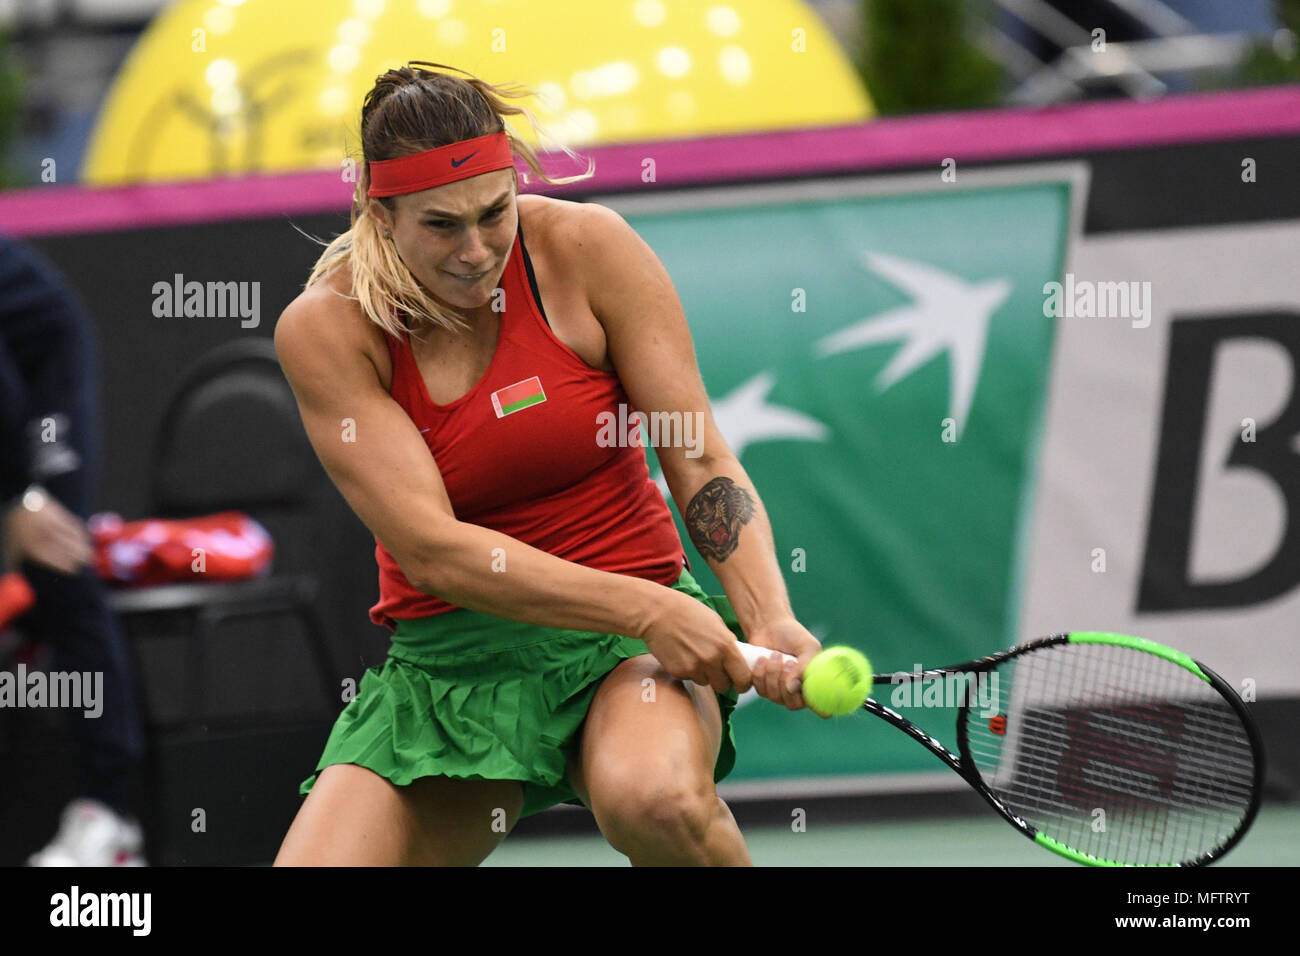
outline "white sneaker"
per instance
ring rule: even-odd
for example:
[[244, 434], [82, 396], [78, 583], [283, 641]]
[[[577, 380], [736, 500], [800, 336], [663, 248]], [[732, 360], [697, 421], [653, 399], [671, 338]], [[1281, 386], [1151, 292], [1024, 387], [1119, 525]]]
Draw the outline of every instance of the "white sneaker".
[[27, 865], [46, 867], [71, 866], [147, 866], [142, 853], [143, 839], [139, 825], [119, 815], [103, 803], [87, 798], [79, 798], [71, 802], [63, 812], [59, 831], [51, 843], [28, 859]]

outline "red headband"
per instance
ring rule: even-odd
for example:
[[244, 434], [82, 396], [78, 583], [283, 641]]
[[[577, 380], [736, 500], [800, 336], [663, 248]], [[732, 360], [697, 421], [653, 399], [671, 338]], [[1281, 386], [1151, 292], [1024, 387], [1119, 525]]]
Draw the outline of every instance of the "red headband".
[[367, 196], [382, 197], [416, 192], [497, 170], [513, 166], [513, 157], [507, 133], [499, 132], [457, 142], [400, 158], [369, 163], [370, 183]]

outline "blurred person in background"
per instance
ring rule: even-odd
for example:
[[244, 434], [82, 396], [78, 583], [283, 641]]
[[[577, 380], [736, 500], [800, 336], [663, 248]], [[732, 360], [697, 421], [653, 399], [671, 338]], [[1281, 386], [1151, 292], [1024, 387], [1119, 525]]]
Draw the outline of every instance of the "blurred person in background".
[[35, 593], [35, 605], [14, 622], [26, 636], [50, 645], [54, 672], [102, 674], [101, 713], [91, 718], [80, 708], [62, 708], [77, 748], [79, 794], [63, 811], [59, 831], [48, 845], [27, 861], [35, 866], [91, 866], [144, 865], [141, 829], [135, 819], [143, 738], [129, 658], [121, 626], [107, 604], [104, 586], [94, 573], [91, 541], [86, 524], [93, 486], [97, 436], [92, 328], [77, 300], [53, 267], [24, 245], [0, 235], [0, 532], [3, 536], [3, 571], [20, 571]]

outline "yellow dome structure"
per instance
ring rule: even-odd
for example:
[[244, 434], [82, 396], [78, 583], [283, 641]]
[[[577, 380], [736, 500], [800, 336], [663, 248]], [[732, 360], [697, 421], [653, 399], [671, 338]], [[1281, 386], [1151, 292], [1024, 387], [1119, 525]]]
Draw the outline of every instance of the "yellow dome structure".
[[[874, 107], [853, 68], [816, 13], [799, 0], [360, 0], [180, 0], [162, 11], [139, 40], [108, 93], [82, 165], [82, 180], [92, 184], [195, 179], [250, 173], [339, 167], [346, 157], [361, 158], [358, 127], [362, 101], [378, 75], [416, 59], [450, 64], [494, 83], [520, 82], [538, 93], [523, 102], [556, 140], [572, 146], [850, 123], [871, 118]], [[516, 132], [537, 144], [526, 123], [516, 123]]]

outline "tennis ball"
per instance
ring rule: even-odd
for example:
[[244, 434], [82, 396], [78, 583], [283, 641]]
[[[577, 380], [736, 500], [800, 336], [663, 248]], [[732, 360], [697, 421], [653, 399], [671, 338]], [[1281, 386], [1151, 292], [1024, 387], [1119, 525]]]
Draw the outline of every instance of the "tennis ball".
[[806, 704], [821, 716], [839, 716], [853, 712], [863, 704], [872, 689], [873, 673], [869, 659], [855, 648], [847, 646], [836, 646], [824, 649], [809, 662], [802, 677], [802, 692]]

